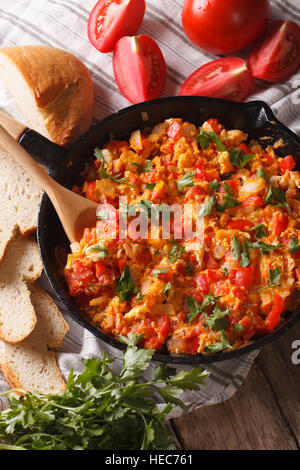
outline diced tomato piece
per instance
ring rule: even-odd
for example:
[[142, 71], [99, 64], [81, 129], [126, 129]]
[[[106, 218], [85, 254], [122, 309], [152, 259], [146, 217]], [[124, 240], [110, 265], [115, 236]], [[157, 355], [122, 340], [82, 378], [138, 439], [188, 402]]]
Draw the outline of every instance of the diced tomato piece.
[[137, 186], [139, 184], [140, 180], [141, 179], [137, 176], [131, 176], [130, 179], [130, 184]]
[[194, 279], [194, 285], [199, 288], [200, 291], [204, 294], [208, 294], [209, 292], [209, 286], [207, 277], [205, 273], [199, 273]]
[[140, 253], [137, 254], [136, 259], [137, 264], [140, 264], [145, 265], [149, 264], [152, 259], [152, 258], [151, 254], [149, 250], [145, 250]]
[[198, 263], [197, 257], [196, 256], [194, 252], [190, 252], [189, 255], [190, 264], [195, 265], [199, 264]]
[[233, 295], [237, 298], [242, 301], [245, 301], [247, 299], [247, 295], [245, 291], [245, 290], [242, 289], [238, 287], [235, 287], [233, 290]]
[[157, 277], [160, 280], [167, 283], [171, 281], [173, 277], [172, 273], [169, 269], [167, 272], [163, 272], [159, 273], [155, 272], [157, 270], [153, 270], [151, 273], [151, 274], [153, 277]]
[[207, 273], [208, 283], [210, 284], [218, 281], [222, 279], [223, 278], [223, 274], [221, 270], [208, 270]]
[[206, 166], [206, 161], [201, 158], [197, 159], [197, 160], [195, 164], [195, 167], [200, 170], [205, 170]]
[[268, 331], [273, 331], [275, 327], [279, 324], [280, 320], [280, 317], [284, 309], [285, 304], [283, 299], [282, 298], [279, 294], [275, 293], [274, 298], [273, 306], [266, 318], [265, 321]]
[[210, 252], [205, 252], [203, 260], [204, 266], [205, 264], [205, 269], [218, 269], [219, 267], [218, 263], [216, 261], [213, 256], [212, 256]]
[[213, 132], [217, 133], [218, 135], [221, 132], [224, 127], [223, 125], [219, 124], [219, 120], [214, 118], [213, 119], [209, 119], [206, 121], [211, 127]]
[[239, 320], [239, 324], [244, 328], [244, 331], [248, 330], [252, 325], [252, 323], [249, 317], [248, 316], [244, 316], [244, 317], [240, 322]]
[[160, 317], [159, 318], [157, 321], [157, 327], [159, 332], [162, 336], [166, 337], [169, 335], [170, 329], [170, 323], [169, 318], [165, 315]]
[[195, 199], [194, 198], [195, 196], [200, 195], [205, 195], [206, 193], [205, 189], [202, 187], [198, 185], [196, 185], [188, 189], [185, 195], [185, 200]]
[[264, 199], [260, 196], [250, 196], [242, 201], [241, 205], [243, 206], [241, 207], [249, 207], [253, 206], [254, 210], [256, 208], [262, 207], [266, 204], [265, 203]]
[[105, 262], [99, 261], [96, 263], [95, 264], [96, 272], [96, 276], [99, 278], [101, 275], [106, 274], [109, 272], [109, 269]]
[[300, 282], [300, 267], [299, 267], [295, 269], [295, 272], [298, 282]]
[[172, 138], [171, 139], [176, 141], [181, 135], [181, 128], [180, 124], [176, 121], [174, 121], [170, 126], [167, 133], [168, 137]]
[[251, 319], [247, 316], [246, 316], [238, 323], [245, 329], [239, 334], [247, 341], [249, 341], [256, 333], [256, 328]]
[[229, 223], [229, 227], [232, 229], [234, 229], [242, 231], [246, 231], [253, 226], [252, 222], [242, 219], [237, 219], [235, 220], [231, 220]]
[[164, 200], [165, 196], [165, 192], [164, 188], [160, 188], [156, 190], [154, 189], [151, 194], [151, 201], [163, 202], [162, 201]]
[[201, 170], [198, 168], [196, 168], [195, 174], [194, 176], [195, 180], [201, 181], [205, 181], [209, 182], [215, 180], [213, 179], [217, 179], [219, 182], [220, 180], [220, 175], [218, 171], [216, 170], [209, 171]]
[[199, 336], [197, 335], [192, 338], [188, 338], [187, 341], [186, 346], [187, 344], [187, 352], [191, 354], [195, 353], [198, 351], [199, 345]]
[[250, 290], [253, 281], [254, 275], [254, 268], [250, 267], [240, 267], [239, 269], [233, 270], [230, 271], [229, 276], [230, 280], [238, 287], [243, 287], [247, 290]]
[[126, 264], [127, 264], [127, 259], [125, 258], [120, 259], [118, 261], [118, 265], [120, 273], [122, 273], [124, 269]]
[[144, 333], [146, 338], [144, 342], [144, 347], [147, 349], [154, 349], [159, 350], [163, 345], [170, 331], [170, 322], [168, 317], [165, 315], [157, 319], [149, 320], [151, 322], [151, 326], [148, 327], [148, 335], [146, 330], [141, 330], [142, 333]]
[[148, 172], [144, 173], [144, 180], [148, 183], [156, 183], [159, 179], [159, 172], [155, 169], [152, 170]]
[[243, 152], [243, 153], [247, 155], [252, 153], [250, 148], [244, 143], [241, 143], [239, 146], [239, 147]]
[[226, 180], [226, 181], [222, 182], [220, 190], [220, 192], [225, 192], [224, 185], [225, 182], [227, 183], [227, 184], [234, 193], [235, 195], [237, 194], [240, 187], [240, 181], [237, 179], [233, 179], [235, 180]]
[[288, 155], [280, 162], [279, 166], [282, 174], [283, 174], [287, 171], [292, 171], [294, 168], [296, 164], [296, 163], [292, 155]]
[[92, 182], [86, 182], [85, 191], [86, 198], [95, 202], [97, 202], [96, 195], [95, 196], [96, 185], [96, 181]]
[[89, 292], [89, 287], [91, 283], [96, 283], [97, 281], [94, 270], [94, 265], [91, 261], [87, 263], [80, 259], [76, 259], [72, 264], [71, 269], [65, 270], [65, 276], [68, 284], [69, 290], [71, 296], [77, 296], [81, 294], [85, 294]]
[[273, 225], [275, 233], [278, 234], [282, 233], [283, 232], [287, 229], [288, 225], [289, 219], [287, 215], [281, 212], [277, 212], [274, 217], [273, 221]]

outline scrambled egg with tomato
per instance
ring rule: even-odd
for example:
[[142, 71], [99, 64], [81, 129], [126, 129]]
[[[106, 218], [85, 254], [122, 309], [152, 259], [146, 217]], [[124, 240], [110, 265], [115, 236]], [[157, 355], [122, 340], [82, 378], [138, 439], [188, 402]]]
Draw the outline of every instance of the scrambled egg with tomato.
[[[300, 200], [299, 196], [300, 178], [292, 154], [278, 159], [273, 148], [264, 148], [256, 143], [246, 143], [248, 136], [240, 130], [227, 130], [215, 119], [208, 120], [200, 127], [173, 117], [151, 129], [135, 130], [128, 141], [112, 140], [94, 152], [95, 159], [87, 169], [84, 185], [73, 189], [79, 193], [107, 208], [105, 216], [100, 213], [95, 227], [86, 229], [80, 242], [73, 243], [64, 271], [70, 294], [76, 299], [94, 326], [111, 336], [140, 334], [142, 347], [159, 350], [165, 346], [172, 354], [208, 354], [235, 349], [271, 332], [284, 321], [284, 312], [297, 305], [300, 282]], [[126, 237], [110, 236], [103, 238], [103, 230], [109, 230], [109, 222], [120, 216], [119, 196], [125, 196], [130, 207], [138, 207], [148, 216], [152, 206], [198, 204], [203, 218], [203, 243], [201, 247], [183, 234], [180, 239], [174, 237], [176, 223], [171, 214], [169, 239], [164, 239], [158, 226], [158, 236], [139, 237], [128, 228]]]

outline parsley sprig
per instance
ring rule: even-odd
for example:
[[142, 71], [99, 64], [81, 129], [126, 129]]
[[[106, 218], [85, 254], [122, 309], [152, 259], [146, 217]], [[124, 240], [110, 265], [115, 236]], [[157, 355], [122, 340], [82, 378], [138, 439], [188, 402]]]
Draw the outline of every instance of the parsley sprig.
[[116, 282], [117, 286], [116, 287], [116, 291], [118, 292], [119, 296], [119, 301], [122, 302], [125, 300], [129, 300], [133, 295], [137, 294], [139, 290], [135, 283], [134, 279], [131, 277], [130, 270], [127, 264], [126, 264], [123, 271], [121, 276]]
[[202, 130], [201, 129], [199, 133], [198, 134], [195, 138], [195, 139], [202, 149], [207, 149], [210, 143], [214, 143], [219, 151], [225, 151], [228, 149], [227, 148], [215, 132], [209, 132]]
[[[128, 345], [123, 355], [123, 365], [120, 374], [113, 373], [110, 366], [114, 360], [104, 353], [102, 358], [84, 360], [85, 369], [80, 375], [70, 372], [65, 392], [52, 395], [45, 395], [35, 392], [26, 392], [21, 396], [17, 396], [14, 389], [3, 393], [10, 401], [10, 408], [0, 412], [0, 450], [140, 450], [163, 450], [176, 449], [164, 420], [174, 404], [187, 410], [188, 408], [179, 397], [184, 390], [199, 390], [199, 386], [204, 384], [209, 376], [208, 372], [198, 367], [189, 371], [181, 370], [178, 374], [176, 369], [164, 364], [154, 368], [153, 376], [146, 382], [140, 378], [148, 368], [154, 351], [150, 349], [142, 349], [137, 347], [138, 342], [142, 339], [141, 335], [132, 335], [126, 338], [119, 338]], [[166, 404], [160, 412], [153, 397], [158, 394]]]

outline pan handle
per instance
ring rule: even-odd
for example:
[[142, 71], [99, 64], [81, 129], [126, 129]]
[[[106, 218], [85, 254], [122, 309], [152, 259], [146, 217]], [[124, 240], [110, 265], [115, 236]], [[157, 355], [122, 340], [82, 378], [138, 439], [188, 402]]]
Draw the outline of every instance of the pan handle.
[[[37, 132], [29, 128], [25, 125], [19, 122], [8, 115], [6, 113], [0, 112], [0, 123], [9, 133], [15, 140], [19, 142], [26, 151], [40, 164], [46, 167], [50, 175], [56, 172], [57, 168], [61, 166], [63, 159], [68, 155], [68, 150], [65, 148], [52, 142]], [[0, 148], [3, 150], [0, 143]]]

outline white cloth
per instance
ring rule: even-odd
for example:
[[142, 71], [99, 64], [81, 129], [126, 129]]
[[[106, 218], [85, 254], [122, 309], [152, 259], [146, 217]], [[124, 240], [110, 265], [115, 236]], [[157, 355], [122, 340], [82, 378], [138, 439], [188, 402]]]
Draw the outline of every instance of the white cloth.
[[[14, 0], [0, 0], [0, 47], [39, 44], [63, 48], [74, 54], [86, 64], [92, 75], [95, 87], [95, 119], [100, 120], [116, 110], [126, 107], [130, 104], [119, 92], [113, 77], [112, 64], [112, 54], [102, 54], [95, 50], [87, 39], [87, 23], [89, 14], [96, 0]], [[168, 68], [168, 76], [164, 96], [170, 96], [178, 94], [181, 84], [194, 70], [215, 57], [201, 51], [187, 39], [181, 25], [181, 10], [184, 0], [147, 0], [147, 7], [145, 17], [139, 32], [150, 36], [157, 41], [165, 57]], [[212, 373], [206, 385], [202, 387], [200, 392], [186, 392], [183, 400], [194, 408], [215, 404], [226, 400], [231, 397], [243, 382], [257, 354], [254, 352], [236, 359], [217, 363], [206, 368]], [[260, 99], [268, 103], [281, 121], [300, 135], [300, 93], [296, 89], [300, 84], [300, 72], [285, 82], [271, 86], [261, 83], [257, 83], [255, 92], [248, 100]], [[57, 354], [59, 365], [66, 378], [71, 368], [78, 372], [82, 366], [81, 357], [100, 356], [104, 350], [114, 356], [120, 354], [103, 343], [68, 317], [66, 318], [70, 326], [70, 330]], [[289, 19], [300, 22], [300, 5], [298, 0], [272, 0], [272, 19]], [[25, 122], [23, 117], [12, 100], [0, 84], [0, 108], [19, 120]], [[9, 388], [0, 374], [0, 391]], [[174, 407], [171, 417], [178, 416], [182, 411], [179, 407]], [[151, 375], [151, 368], [144, 376]]]

